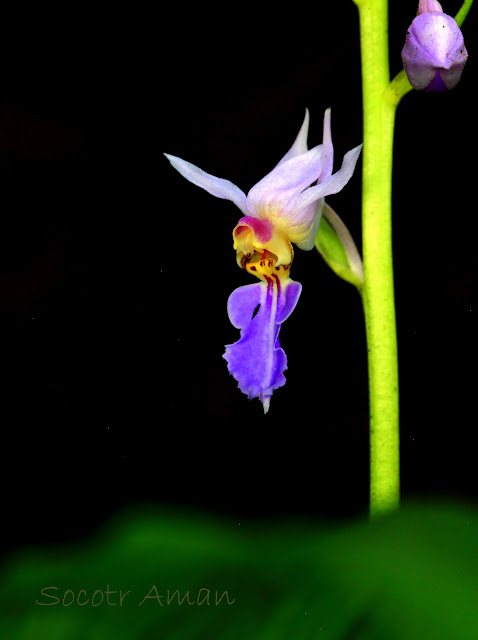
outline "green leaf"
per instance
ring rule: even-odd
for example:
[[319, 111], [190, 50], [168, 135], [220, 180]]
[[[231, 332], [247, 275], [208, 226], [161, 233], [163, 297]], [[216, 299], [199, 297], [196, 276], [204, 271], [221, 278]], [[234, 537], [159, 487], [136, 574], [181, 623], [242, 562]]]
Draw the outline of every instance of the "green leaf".
[[363, 268], [359, 253], [349, 231], [334, 210], [326, 203], [324, 203], [322, 216], [315, 242], [315, 246], [326, 262], [335, 273], [343, 279], [353, 284], [361, 290], [363, 283]]
[[438, 505], [416, 505], [372, 521], [358, 521], [343, 525], [313, 522], [237, 522], [155, 508], [149, 510], [124, 512], [88, 542], [57, 548], [19, 549], [3, 563], [0, 578], [0, 629], [7, 640], [219, 640], [361, 639], [374, 640], [468, 640], [478, 637], [478, 553], [478, 510], [470, 508]]

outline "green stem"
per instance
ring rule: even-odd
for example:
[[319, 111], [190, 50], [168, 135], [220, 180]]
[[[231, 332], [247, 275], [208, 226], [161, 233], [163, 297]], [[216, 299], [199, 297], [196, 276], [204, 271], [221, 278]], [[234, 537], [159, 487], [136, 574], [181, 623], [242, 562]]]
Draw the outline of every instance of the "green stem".
[[404, 70], [402, 69], [395, 77], [390, 83], [386, 91], [386, 100], [389, 101], [395, 105], [395, 108], [399, 104], [400, 100], [410, 91], [413, 89], [410, 83]]
[[461, 28], [462, 25], [473, 3], [473, 0], [464, 0], [464, 2], [461, 8], [454, 18], [460, 28]]
[[[370, 513], [372, 517], [397, 509], [400, 501], [399, 460], [399, 415], [398, 370], [392, 248], [392, 219], [391, 212], [393, 144], [395, 113], [401, 98], [411, 90], [411, 86], [403, 70], [390, 83], [388, 53], [388, 0], [353, 0], [359, 9], [360, 23], [364, 125], [362, 219], [364, 280], [362, 294], [366, 328], [368, 355], [370, 412]], [[466, 0], [455, 18], [460, 28], [474, 0]]]
[[399, 431], [398, 368], [391, 234], [391, 193], [393, 138], [396, 103], [387, 92], [389, 83], [388, 42], [388, 13], [387, 0], [355, 0], [360, 12], [360, 21], [364, 125], [362, 219], [364, 279], [362, 295], [365, 318], [368, 353], [370, 411], [370, 515], [375, 516], [399, 507]]

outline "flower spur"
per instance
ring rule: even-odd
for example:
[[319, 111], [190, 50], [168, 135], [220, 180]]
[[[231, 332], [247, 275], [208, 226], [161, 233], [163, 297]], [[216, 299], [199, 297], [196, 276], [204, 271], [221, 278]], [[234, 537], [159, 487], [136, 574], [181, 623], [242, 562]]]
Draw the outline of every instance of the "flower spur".
[[258, 283], [241, 286], [230, 295], [227, 307], [230, 322], [242, 332], [239, 341], [226, 347], [225, 357], [231, 375], [235, 378], [241, 391], [251, 399], [258, 396], [267, 414], [273, 391], [285, 384], [284, 372], [287, 368], [287, 358], [279, 343], [279, 332], [281, 325], [294, 310], [301, 292], [301, 284], [290, 279], [290, 270], [294, 255], [292, 243], [304, 250], [312, 250], [320, 223], [325, 197], [340, 191], [352, 177], [362, 144], [345, 154], [341, 169], [333, 174], [333, 149], [330, 125], [330, 108], [324, 114], [323, 143], [309, 150], [307, 146], [309, 115], [307, 110], [300, 130], [292, 146], [272, 171], [253, 187], [247, 195], [230, 181], [209, 174], [192, 164], [177, 157], [165, 154], [170, 162], [186, 179], [217, 197], [233, 201], [243, 214], [233, 231], [234, 248], [236, 252], [238, 265], [260, 279]]

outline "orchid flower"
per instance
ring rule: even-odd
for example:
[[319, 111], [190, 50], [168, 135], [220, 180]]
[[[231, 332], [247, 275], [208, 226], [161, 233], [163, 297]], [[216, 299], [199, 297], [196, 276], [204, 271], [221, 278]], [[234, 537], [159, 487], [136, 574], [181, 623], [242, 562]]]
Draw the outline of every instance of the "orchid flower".
[[326, 109], [324, 120], [323, 143], [309, 150], [307, 145], [309, 114], [307, 109], [301, 128], [293, 145], [272, 171], [256, 184], [247, 195], [230, 181], [210, 175], [194, 165], [177, 157], [165, 154], [170, 162], [186, 179], [217, 197], [232, 201], [243, 214], [232, 232], [238, 265], [258, 278], [260, 282], [239, 287], [229, 297], [227, 308], [230, 322], [241, 331], [240, 340], [226, 347], [225, 357], [231, 375], [235, 378], [241, 391], [251, 399], [258, 396], [267, 414], [273, 391], [285, 384], [284, 372], [287, 368], [287, 358], [279, 343], [279, 330], [296, 306], [302, 286], [290, 278], [290, 270], [294, 255], [292, 243], [304, 250], [312, 250], [320, 223], [325, 196], [337, 193], [347, 184], [353, 174], [362, 144], [345, 154], [340, 170], [333, 174], [333, 149], [330, 126], [330, 109]]

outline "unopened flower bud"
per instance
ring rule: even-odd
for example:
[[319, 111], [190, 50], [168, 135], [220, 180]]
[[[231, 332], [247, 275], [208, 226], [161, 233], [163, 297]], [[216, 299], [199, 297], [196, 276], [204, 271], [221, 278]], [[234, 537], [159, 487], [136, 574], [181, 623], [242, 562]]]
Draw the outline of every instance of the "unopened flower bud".
[[412, 87], [418, 90], [435, 91], [445, 91], [454, 88], [459, 81], [468, 56], [462, 33], [455, 20], [450, 16], [442, 12], [440, 4], [435, 0], [420, 0], [417, 17], [413, 21], [408, 31], [404, 47], [402, 51], [402, 59], [405, 71]]

